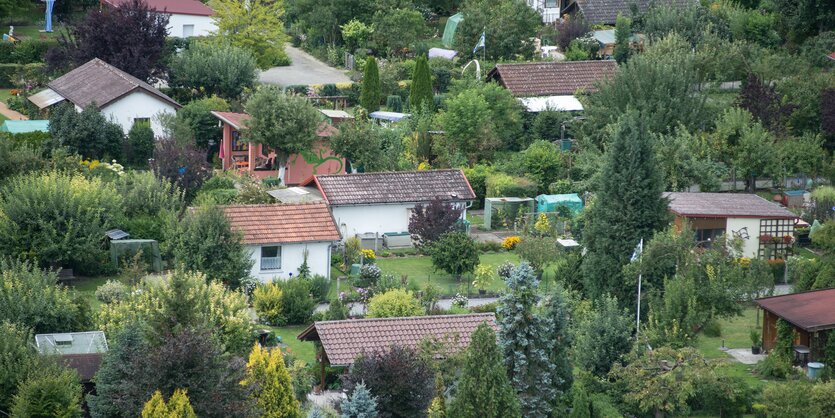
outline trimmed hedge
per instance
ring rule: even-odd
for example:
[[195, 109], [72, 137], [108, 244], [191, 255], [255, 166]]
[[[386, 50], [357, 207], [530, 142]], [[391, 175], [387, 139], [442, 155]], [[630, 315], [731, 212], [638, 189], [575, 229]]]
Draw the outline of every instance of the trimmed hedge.
[[486, 185], [486, 197], [536, 197], [538, 189], [536, 183], [524, 177], [515, 177], [502, 173], [495, 173], [487, 176]]

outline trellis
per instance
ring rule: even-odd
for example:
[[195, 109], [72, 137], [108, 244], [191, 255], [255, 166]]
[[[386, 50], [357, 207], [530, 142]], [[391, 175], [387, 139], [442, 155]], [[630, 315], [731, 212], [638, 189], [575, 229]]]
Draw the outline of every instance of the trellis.
[[785, 260], [792, 252], [794, 240], [794, 223], [792, 219], [760, 219], [760, 230], [758, 254], [759, 258], [776, 259], [781, 259]]

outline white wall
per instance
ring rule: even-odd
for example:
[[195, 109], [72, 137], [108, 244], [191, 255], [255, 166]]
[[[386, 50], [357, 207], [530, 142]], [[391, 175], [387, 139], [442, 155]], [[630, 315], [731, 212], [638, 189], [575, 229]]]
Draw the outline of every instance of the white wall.
[[169, 17], [169, 23], [168, 28], [169, 36], [183, 38], [183, 25], [194, 25], [194, 29], [193, 36], [207, 36], [212, 32], [216, 31], [217, 27], [211, 17], [207, 16], [203, 16], [180, 14], [171, 14]]
[[748, 236], [750, 238], [742, 240], [743, 244], [742, 255], [750, 258], [754, 258], [758, 256], [760, 229], [760, 218], [728, 218], [726, 226], [726, 236], [730, 238], [734, 237], [733, 232], [737, 232], [743, 228], [747, 228]]
[[[345, 239], [353, 237], [357, 234], [370, 233], [377, 233], [381, 235], [390, 232], [408, 232], [409, 219], [414, 203], [402, 204], [359, 205], [353, 206], [332, 206], [332, 212], [337, 225]], [[461, 216], [466, 217], [466, 208]]]
[[108, 118], [112, 118], [115, 122], [121, 125], [126, 135], [133, 125], [135, 118], [147, 118], [151, 119], [151, 126], [156, 137], [161, 137], [163, 134], [163, 129], [156, 115], [162, 112], [176, 114], [176, 108], [171, 104], [143, 91], [138, 90], [113, 102], [101, 110], [104, 115]]
[[[281, 270], [270, 270], [262, 271], [260, 268], [260, 252], [261, 245], [249, 245], [245, 247], [249, 252], [254, 263], [250, 274], [262, 282], [268, 282], [275, 278], [286, 279], [290, 277], [290, 272], [294, 276], [298, 276], [298, 269], [302, 265], [304, 258], [304, 253], [305, 247], [308, 251], [308, 265], [311, 270], [311, 274], [318, 274], [330, 278], [330, 251], [331, 243], [327, 242], [316, 242], [312, 243], [290, 244], [272, 244], [281, 246]], [[264, 244], [264, 246], [271, 246], [271, 244]]]

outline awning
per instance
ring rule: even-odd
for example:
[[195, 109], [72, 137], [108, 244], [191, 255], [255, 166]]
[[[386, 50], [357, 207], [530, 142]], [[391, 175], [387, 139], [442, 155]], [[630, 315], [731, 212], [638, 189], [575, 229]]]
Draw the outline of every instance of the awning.
[[28, 97], [28, 100], [35, 104], [39, 109], [43, 109], [65, 100], [65, 98], [53, 90], [48, 88], [44, 90]]
[[527, 111], [532, 112], [539, 112], [547, 110], [562, 111], [580, 111], [584, 110], [583, 106], [575, 96], [568, 95], [566, 96], [551, 96], [535, 97], [519, 98], [520, 101]]
[[410, 114], [395, 112], [380, 111], [370, 112], [369, 117], [373, 119], [384, 120], [394, 122], [402, 121], [401, 120], [410, 116]]

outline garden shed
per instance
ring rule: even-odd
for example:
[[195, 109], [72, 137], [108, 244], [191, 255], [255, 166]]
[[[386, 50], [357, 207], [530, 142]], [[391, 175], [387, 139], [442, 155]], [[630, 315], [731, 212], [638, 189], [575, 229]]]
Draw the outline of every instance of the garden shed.
[[575, 193], [565, 194], [547, 195], [543, 194], [536, 197], [537, 207], [537, 212], [543, 213], [554, 212], [558, 212], [558, 207], [566, 207], [571, 211], [572, 215], [576, 215], [582, 211], [584, 206], [582, 199]]
[[151, 239], [119, 239], [110, 241], [110, 255], [113, 265], [119, 268], [121, 259], [133, 257], [137, 252], [142, 251], [143, 255], [143, 259], [154, 272], [160, 272], [162, 269], [162, 265], [158, 242]]
[[535, 201], [533, 198], [507, 197], [487, 197], [484, 203], [484, 227], [489, 230], [492, 229], [494, 210], [497, 217], [497, 222], [500, 222], [515, 218], [518, 213], [522, 210], [527, 210], [528, 213], [532, 213], [535, 208]]

